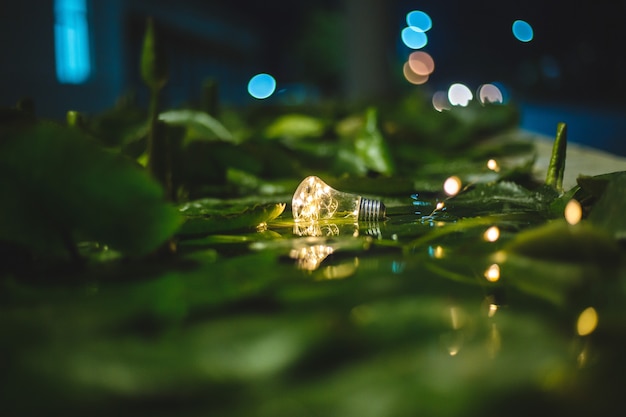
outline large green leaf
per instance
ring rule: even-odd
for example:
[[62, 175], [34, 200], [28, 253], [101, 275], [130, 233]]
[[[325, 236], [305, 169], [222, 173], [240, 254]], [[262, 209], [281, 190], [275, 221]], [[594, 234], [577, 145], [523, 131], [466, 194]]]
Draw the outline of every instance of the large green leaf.
[[237, 142], [232, 134], [221, 122], [205, 112], [196, 110], [171, 110], [160, 113], [159, 119], [171, 125], [182, 126], [187, 127], [187, 141], [198, 139], [216, 139], [228, 142]]
[[387, 175], [392, 175], [396, 169], [387, 144], [378, 126], [378, 114], [376, 108], [369, 108], [366, 113], [365, 124], [362, 131], [359, 132], [355, 138], [354, 145], [356, 154], [362, 161], [366, 168], [372, 171]]
[[600, 198], [594, 206], [590, 214], [589, 219], [592, 223], [617, 238], [622, 239], [626, 238], [626, 192], [626, 171], [612, 176], [609, 181]]
[[71, 248], [78, 238], [94, 240], [131, 255], [142, 255], [152, 251], [172, 235], [179, 225], [179, 217], [175, 210], [163, 200], [163, 190], [144, 171], [129, 160], [103, 150], [81, 132], [52, 124], [41, 124], [32, 127], [9, 132], [0, 144], [0, 193], [2, 197], [0, 208], [0, 237], [5, 240], [22, 244], [40, 252], [62, 253], [62, 248]]
[[224, 202], [214, 201], [207, 199], [186, 203], [179, 207], [180, 212], [187, 218], [179, 231], [179, 235], [206, 235], [216, 233], [221, 233], [227, 231], [248, 230], [253, 229], [261, 224], [272, 220], [279, 216], [285, 208], [285, 204], [278, 204], [272, 203], [243, 207], [239, 205], [232, 206]]

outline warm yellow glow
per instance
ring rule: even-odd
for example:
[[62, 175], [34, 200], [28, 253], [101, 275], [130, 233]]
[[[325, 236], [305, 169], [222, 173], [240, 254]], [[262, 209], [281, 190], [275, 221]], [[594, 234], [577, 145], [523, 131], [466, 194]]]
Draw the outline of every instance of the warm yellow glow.
[[500, 278], [500, 268], [498, 264], [491, 264], [484, 273], [484, 277], [489, 281], [491, 282], [495, 282], [499, 280]]
[[496, 313], [498, 309], [498, 305], [493, 303], [490, 303], [488, 307], [488, 317], [493, 317]]
[[435, 247], [434, 248], [432, 254], [433, 257], [437, 259], [442, 259], [444, 256], [444, 250], [441, 246], [437, 246]]
[[315, 271], [326, 257], [333, 253], [333, 248], [329, 246], [319, 244], [321, 245], [313, 245], [291, 250], [289, 256], [297, 261], [298, 268], [309, 271]]
[[460, 346], [452, 345], [448, 347], [448, 349], [450, 356], [456, 356], [458, 353], [460, 349]]
[[507, 259], [507, 253], [504, 251], [499, 251], [495, 253], [494, 253], [492, 257], [492, 259], [494, 262], [495, 263], [502, 264], [500, 263], [505, 263]]
[[[293, 233], [298, 236], [309, 236], [313, 237], [326, 236], [336, 236], [340, 234], [339, 227], [335, 224], [331, 223], [309, 222], [294, 222]], [[358, 224], [354, 226], [358, 228]]]
[[598, 316], [596, 310], [592, 307], [587, 307], [579, 316], [577, 322], [577, 333], [581, 336], [586, 336], [592, 333], [596, 329], [598, 322]]
[[445, 192], [445, 193], [449, 195], [449, 196], [453, 196], [457, 194], [461, 189], [462, 183], [460, 178], [456, 176], [452, 176], [445, 180], [443, 187]]
[[582, 218], [582, 208], [580, 204], [577, 200], [573, 199], [567, 203], [564, 211], [564, 215], [566, 220], [570, 225], [574, 225], [580, 222]]
[[500, 231], [498, 227], [497, 226], [493, 226], [489, 228], [488, 228], [483, 235], [484, 239], [489, 242], [494, 242], [498, 240], [500, 236]]
[[487, 165], [488, 169], [493, 170], [491, 171], [499, 172], [500, 168], [498, 162], [494, 159], [490, 159], [489, 161], [488, 159]]
[[462, 328], [466, 321], [466, 317], [464, 311], [460, 308], [456, 306], [452, 306], [450, 309], [450, 313], [451, 325], [454, 330], [458, 330]]
[[445, 206], [444, 202], [438, 202], [436, 206], [436, 210], [441, 210]]
[[323, 275], [325, 279], [344, 279], [351, 276], [356, 272], [358, 264], [358, 260], [355, 259], [355, 262], [349, 263], [345, 263], [338, 265], [330, 266], [326, 267], [323, 271]]

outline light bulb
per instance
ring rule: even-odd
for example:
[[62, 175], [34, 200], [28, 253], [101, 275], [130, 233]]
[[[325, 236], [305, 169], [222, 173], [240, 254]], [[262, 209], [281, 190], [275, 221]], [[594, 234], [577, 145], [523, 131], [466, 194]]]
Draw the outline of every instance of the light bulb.
[[367, 199], [357, 195], [338, 191], [329, 186], [317, 176], [309, 176], [302, 181], [294, 193], [292, 201], [292, 211], [295, 222], [311, 222], [330, 219], [351, 218], [361, 220], [379, 220], [385, 217], [386, 209], [383, 203], [379, 201]]

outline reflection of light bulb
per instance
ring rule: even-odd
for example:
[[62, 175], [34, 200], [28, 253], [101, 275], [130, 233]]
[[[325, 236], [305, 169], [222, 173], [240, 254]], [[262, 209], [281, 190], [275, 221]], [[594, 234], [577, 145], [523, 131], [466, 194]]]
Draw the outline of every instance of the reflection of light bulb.
[[298, 249], [292, 249], [290, 253], [290, 257], [297, 260], [297, 265], [299, 269], [311, 271], [316, 270], [324, 259], [333, 253], [333, 248], [330, 246], [320, 244], [303, 247]]
[[378, 220], [384, 218], [386, 211], [384, 204], [380, 201], [367, 199], [357, 195], [338, 191], [329, 186], [316, 176], [309, 176], [303, 180], [294, 193], [292, 201], [292, 211], [295, 221], [316, 221], [329, 219], [350, 218], [356, 218], [360, 220]]

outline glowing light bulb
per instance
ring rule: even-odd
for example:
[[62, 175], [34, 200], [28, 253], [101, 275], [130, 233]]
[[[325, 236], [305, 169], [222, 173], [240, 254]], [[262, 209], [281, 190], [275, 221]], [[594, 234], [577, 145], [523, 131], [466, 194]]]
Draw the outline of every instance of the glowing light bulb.
[[379, 220], [385, 217], [386, 209], [383, 203], [379, 201], [367, 199], [355, 194], [347, 193], [338, 191], [329, 186], [317, 176], [309, 176], [302, 181], [294, 193], [292, 201], [292, 211], [295, 222], [312, 222], [331, 219], [349, 218], [361, 220]]

